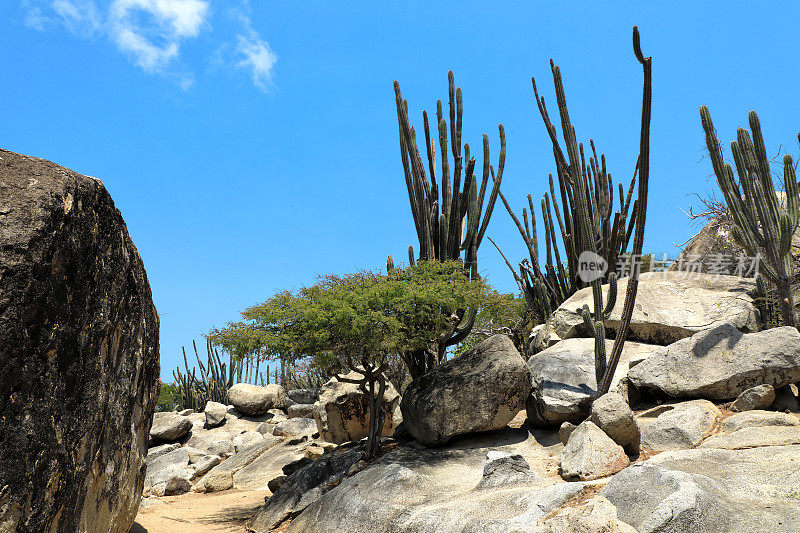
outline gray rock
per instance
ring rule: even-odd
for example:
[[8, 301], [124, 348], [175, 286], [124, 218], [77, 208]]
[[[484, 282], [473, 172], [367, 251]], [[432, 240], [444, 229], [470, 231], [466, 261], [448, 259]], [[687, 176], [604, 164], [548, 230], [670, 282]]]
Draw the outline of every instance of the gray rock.
[[[500, 443], [519, 443], [519, 449], [529, 453], [536, 447], [535, 440], [525, 441], [528, 431], [508, 429], [488, 434], [478, 434], [438, 448], [420, 448], [416, 444], [400, 446], [319, 497], [297, 516], [288, 527], [287, 533], [310, 531], [321, 533], [392, 533], [400, 531], [407, 533], [497, 533], [531, 531], [539, 520], [574, 498], [586, 485], [581, 482], [566, 483], [560, 482], [546, 486], [524, 483], [485, 490], [474, 490], [482, 475], [485, 455]], [[261, 533], [274, 524], [262, 522], [254, 530]], [[540, 448], [541, 458], [549, 457], [549, 453]], [[319, 460], [296, 474], [302, 473], [318, 464]], [[281, 520], [282, 516], [276, 513], [274, 521]]]
[[778, 412], [758, 410], [752, 410], [733, 415], [723, 420], [721, 426], [722, 430], [726, 432], [732, 432], [743, 428], [750, 427], [781, 426], [796, 426], [800, 425], [800, 417], [792, 414]]
[[746, 390], [757, 385], [768, 384], [777, 388], [800, 380], [800, 333], [793, 327], [781, 327], [750, 334], [742, 333], [731, 324], [722, 324], [712, 329], [706, 330], [668, 346], [665, 352], [649, 358], [630, 370], [629, 379], [637, 388], [654, 390], [672, 397], [701, 398], [720, 400], [733, 399]]
[[768, 384], [764, 384], [748, 389], [741, 393], [731, 406], [731, 410], [739, 412], [752, 410], [756, 409], [761, 410], [766, 409], [771, 406], [775, 399], [775, 390], [773, 386]]
[[323, 457], [289, 476], [284, 480], [262, 508], [257, 512], [248, 526], [251, 530], [259, 532], [266, 532], [273, 529], [286, 519], [299, 513], [322, 496], [327, 489], [326, 485], [338, 483], [350, 467], [362, 457], [359, 449], [350, 448], [334, 452]]
[[[757, 310], [750, 295], [755, 289], [755, 281], [733, 276], [715, 276], [706, 274], [666, 273], [642, 273], [639, 281], [636, 303], [630, 326], [629, 339], [660, 345], [668, 345], [680, 339], [691, 336], [696, 332], [729, 323], [743, 331], [758, 331]], [[577, 291], [555, 311], [552, 319], [555, 331], [562, 339], [579, 336], [587, 336], [581, 316], [575, 311], [585, 304], [593, 307], [591, 286]], [[625, 299], [620, 297], [605, 324], [607, 332], [612, 336], [616, 333]], [[618, 281], [618, 293], [624, 296], [629, 277]], [[603, 286], [604, 295], [608, 289], [607, 285]]]
[[283, 408], [285, 403], [286, 393], [284, 389], [280, 385], [272, 384], [262, 387], [245, 383], [238, 383], [230, 388], [228, 392], [228, 396], [235, 409], [245, 415], [254, 416], [263, 414], [274, 408]]
[[204, 456], [194, 463], [194, 473], [195, 477], [201, 477], [208, 473], [212, 468], [216, 466], [222, 462], [222, 457], [215, 455], [207, 455]]
[[168, 443], [149, 448], [147, 454], [146, 461], [151, 462], [158, 457], [174, 450], [180, 447], [180, 443]]
[[480, 490], [499, 487], [505, 487], [522, 484], [531, 485], [543, 484], [543, 480], [531, 472], [530, 466], [523, 456], [517, 453], [512, 453], [496, 450], [491, 450], [487, 454], [482, 478], [475, 490]]
[[706, 400], [694, 400], [675, 404], [667, 404], [642, 412], [636, 417], [641, 431], [641, 446], [654, 452], [695, 447], [706, 437], [711, 433], [721, 413], [714, 404]]
[[317, 400], [320, 393], [320, 389], [314, 388], [307, 389], [297, 389], [289, 390], [287, 394], [289, 398], [297, 404], [309, 404], [313, 405]]
[[246, 448], [263, 440], [264, 439], [264, 435], [257, 431], [248, 431], [234, 437], [232, 441], [233, 446], [236, 453]]
[[609, 476], [618, 472], [627, 467], [630, 463], [629, 459], [622, 447], [616, 443], [591, 421], [584, 421], [571, 434], [567, 443], [563, 450], [560, 465], [562, 477], [569, 479], [591, 480]]
[[570, 436], [577, 426], [573, 423], [564, 421], [559, 428], [559, 438], [562, 444], [566, 445], [568, 441]]
[[[341, 443], [359, 440], [367, 436], [369, 427], [369, 405], [365, 394], [354, 384], [341, 382], [332, 377], [322, 388], [319, 399], [314, 405], [314, 416], [321, 439], [334, 443]], [[382, 436], [389, 436], [393, 434], [395, 428], [402, 420], [402, 415], [399, 408], [400, 396], [391, 384], [387, 383], [382, 409], [385, 414]], [[363, 375], [352, 372], [343, 376], [350, 379], [360, 379]]]
[[282, 474], [282, 470], [284, 466], [302, 458], [304, 454], [303, 445], [292, 445], [287, 442], [283, 442], [271, 447], [246, 466], [238, 470], [233, 477], [236, 488], [244, 490], [262, 490], [268, 487], [269, 481]]
[[0, 399], [0, 529], [7, 531], [98, 531], [128, 533], [140, 502], [149, 429], [158, 395], [159, 357], [159, 321], [144, 266], [120, 213], [102, 182], [44, 160], [0, 149]]
[[317, 425], [315, 419], [311, 418], [292, 418], [276, 425], [273, 430], [272, 434], [276, 436], [287, 436], [310, 435], [317, 432]]
[[192, 489], [192, 485], [190, 481], [184, 477], [175, 475], [166, 482], [163, 493], [166, 496], [183, 494], [190, 491]]
[[178, 413], [177, 414], [181, 416], [187, 416], [196, 412], [192, 409], [183, 409], [185, 410], [178, 411]]
[[281, 442], [281, 439], [276, 437], [265, 437], [260, 441], [242, 450], [213, 468], [202, 478], [195, 484], [195, 491], [200, 492], [213, 492], [221, 490], [225, 490], [233, 486], [233, 476], [240, 470], [251, 464], [261, 455], [268, 450]]
[[781, 387], [775, 387], [776, 397], [772, 407], [776, 411], [795, 413], [800, 413], [800, 398], [798, 398], [798, 389], [796, 384], [792, 384]]
[[163, 496], [167, 484], [173, 477], [180, 477], [189, 480], [194, 476], [194, 470], [189, 465], [189, 452], [185, 447], [181, 447], [157, 457], [147, 463], [145, 479], [144, 480], [144, 492], [153, 494], [159, 496]]
[[[526, 409], [529, 423], [534, 426], [557, 427], [565, 420], [577, 424], [589, 415], [591, 402], [596, 393], [596, 385], [594, 363], [594, 347], [595, 343], [593, 339], [566, 339], [528, 359], [528, 365], [532, 378], [532, 391], [526, 402]], [[665, 347], [643, 344], [629, 341], [625, 344], [609, 390], [616, 390], [618, 382], [627, 375], [630, 361], [649, 357], [664, 352]], [[606, 341], [607, 352], [611, 353], [614, 341]]]
[[750, 533], [758, 531], [784, 533], [795, 532], [800, 521], [800, 506], [796, 505], [800, 476], [796, 461], [800, 454], [800, 446], [790, 446], [766, 447], [741, 450], [698, 449], [664, 452], [642, 463], [634, 465], [613, 477], [601, 492], [617, 509], [619, 519], [633, 526], [640, 532]]
[[534, 326], [529, 337], [530, 341], [529, 354], [536, 354], [553, 345], [562, 340], [553, 330], [552, 326], [548, 323]]
[[567, 505], [550, 516], [542, 520], [532, 531], [537, 533], [637, 533], [634, 528], [618, 519], [616, 507], [608, 501], [605, 497], [598, 495], [585, 503], [577, 506]]
[[700, 444], [699, 448], [714, 448], [735, 450], [767, 446], [778, 446], [800, 444], [800, 427], [795, 425], [786, 426], [747, 427], [722, 435], [717, 435], [710, 437]]
[[277, 425], [276, 423], [268, 422], [262, 422], [257, 426], [255, 430], [264, 435], [272, 435], [274, 430]]
[[531, 379], [526, 363], [509, 338], [503, 335], [496, 335], [483, 341], [463, 354], [440, 365], [407, 386], [400, 404], [406, 429], [416, 440], [425, 445], [439, 445], [447, 442], [455, 436], [505, 427], [525, 405], [525, 401], [530, 391]]
[[226, 419], [228, 407], [227, 406], [217, 402], [211, 401], [207, 402], [204, 410], [206, 426], [210, 428], [216, 427], [222, 424]]
[[290, 419], [295, 418], [313, 418], [314, 404], [303, 404], [297, 403], [292, 405], [287, 408], [287, 414]]
[[190, 419], [184, 416], [174, 415], [176, 416], [162, 417], [154, 421], [150, 430], [150, 436], [157, 442], [173, 442], [178, 440], [185, 436], [192, 428], [192, 423]]
[[640, 443], [640, 431], [631, 409], [621, 396], [614, 392], [609, 392], [593, 402], [590, 416], [590, 420], [602, 430], [618, 444], [622, 446], [628, 454], [638, 455]]

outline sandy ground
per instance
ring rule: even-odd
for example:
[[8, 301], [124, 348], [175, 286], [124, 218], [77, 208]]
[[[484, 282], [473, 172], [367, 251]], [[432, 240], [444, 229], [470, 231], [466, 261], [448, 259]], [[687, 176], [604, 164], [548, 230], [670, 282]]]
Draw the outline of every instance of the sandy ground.
[[207, 532], [242, 533], [246, 531], [245, 524], [264, 503], [264, 498], [270, 491], [240, 491], [234, 489], [217, 493], [209, 494], [188, 493], [183, 495], [142, 500], [146, 507], [139, 509], [135, 524], [129, 533], [188, 533]]

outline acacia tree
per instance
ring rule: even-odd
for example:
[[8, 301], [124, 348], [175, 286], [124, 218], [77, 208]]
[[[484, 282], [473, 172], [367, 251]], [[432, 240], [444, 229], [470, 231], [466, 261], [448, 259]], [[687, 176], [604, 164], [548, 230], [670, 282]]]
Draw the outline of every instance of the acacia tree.
[[[357, 384], [366, 396], [369, 408], [369, 433], [364, 456], [369, 459], [377, 452], [385, 415], [381, 409], [387, 381], [385, 375], [392, 357], [402, 357], [404, 361], [412, 354], [434, 343], [443, 332], [449, 331], [458, 310], [478, 305], [485, 292], [485, 283], [467, 276], [460, 261], [420, 261], [411, 267], [391, 269], [385, 275], [366, 271], [343, 275], [321, 276], [315, 285], [301, 288], [295, 292], [283, 291], [242, 313], [245, 320], [218, 331], [218, 335], [232, 338], [239, 334], [246, 335], [251, 346], [263, 352], [278, 355], [289, 363], [300, 358], [312, 358], [317, 365], [329, 369], [339, 381]], [[354, 372], [359, 378], [345, 377], [343, 371]]]

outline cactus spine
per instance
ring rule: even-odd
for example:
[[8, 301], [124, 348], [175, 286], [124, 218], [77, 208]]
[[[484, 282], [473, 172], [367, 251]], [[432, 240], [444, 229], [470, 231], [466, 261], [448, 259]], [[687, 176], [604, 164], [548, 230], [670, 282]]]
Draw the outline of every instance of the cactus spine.
[[[442, 103], [438, 99], [434, 133], [438, 132], [439, 160], [436, 153], [437, 139], [431, 137], [430, 125], [427, 112], [423, 111], [424, 138], [427, 163], [427, 171], [417, 144], [416, 133], [409, 119], [407, 102], [403, 99], [398, 81], [394, 82], [402, 164], [413, 218], [419, 244], [418, 260], [462, 260], [466, 273], [473, 278], [478, 278], [477, 251], [485, 235], [499, 191], [503, 174], [506, 152], [505, 132], [503, 126], [499, 125], [500, 147], [497, 174], [490, 162], [489, 138], [483, 134], [483, 161], [480, 188], [475, 173], [476, 159], [470, 155], [470, 146], [464, 142], [462, 151], [462, 129], [463, 101], [461, 88], [455, 86], [452, 70], [448, 74], [449, 122], [444, 118]], [[451, 334], [437, 340], [427, 353], [414, 354], [409, 370], [414, 380], [444, 359], [446, 348], [463, 340], [472, 328], [477, 309], [459, 311], [458, 322]], [[415, 262], [413, 247], [409, 246], [409, 265]], [[490, 178], [492, 184], [487, 201], [486, 196]], [[450, 159], [452, 155], [452, 176]]]
[[[760, 272], [775, 288], [780, 305], [783, 324], [797, 326], [791, 287], [793, 273], [790, 250], [792, 238], [797, 228], [800, 215], [800, 201], [797, 182], [791, 156], [787, 154], [784, 158], [783, 176], [786, 199], [786, 209], [782, 210], [773, 182], [759, 119], [754, 110], [749, 112], [749, 120], [752, 136], [743, 128], [737, 129], [737, 140], [731, 143], [731, 149], [739, 180], [735, 180], [733, 168], [724, 161], [720, 145], [707, 107], [703, 105], [700, 109], [701, 122], [705, 132], [707, 145], [716, 177], [734, 222], [733, 234], [736, 241], [752, 256], [759, 256], [763, 259], [759, 267]], [[763, 281], [758, 284], [762, 297], [766, 299], [768, 291]], [[770, 317], [764, 317], [765, 324], [769, 324]]]

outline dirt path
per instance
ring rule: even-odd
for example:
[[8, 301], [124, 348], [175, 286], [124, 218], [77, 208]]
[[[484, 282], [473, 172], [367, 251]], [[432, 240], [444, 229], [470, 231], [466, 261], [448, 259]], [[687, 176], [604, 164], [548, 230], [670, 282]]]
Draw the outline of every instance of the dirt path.
[[222, 533], [244, 533], [246, 530], [244, 525], [264, 502], [264, 497], [270, 493], [266, 491], [242, 491], [236, 489], [210, 494], [188, 493], [184, 495], [143, 500], [148, 502], [145, 508], [140, 508], [134, 525], [129, 533], [195, 533], [199, 532]]

